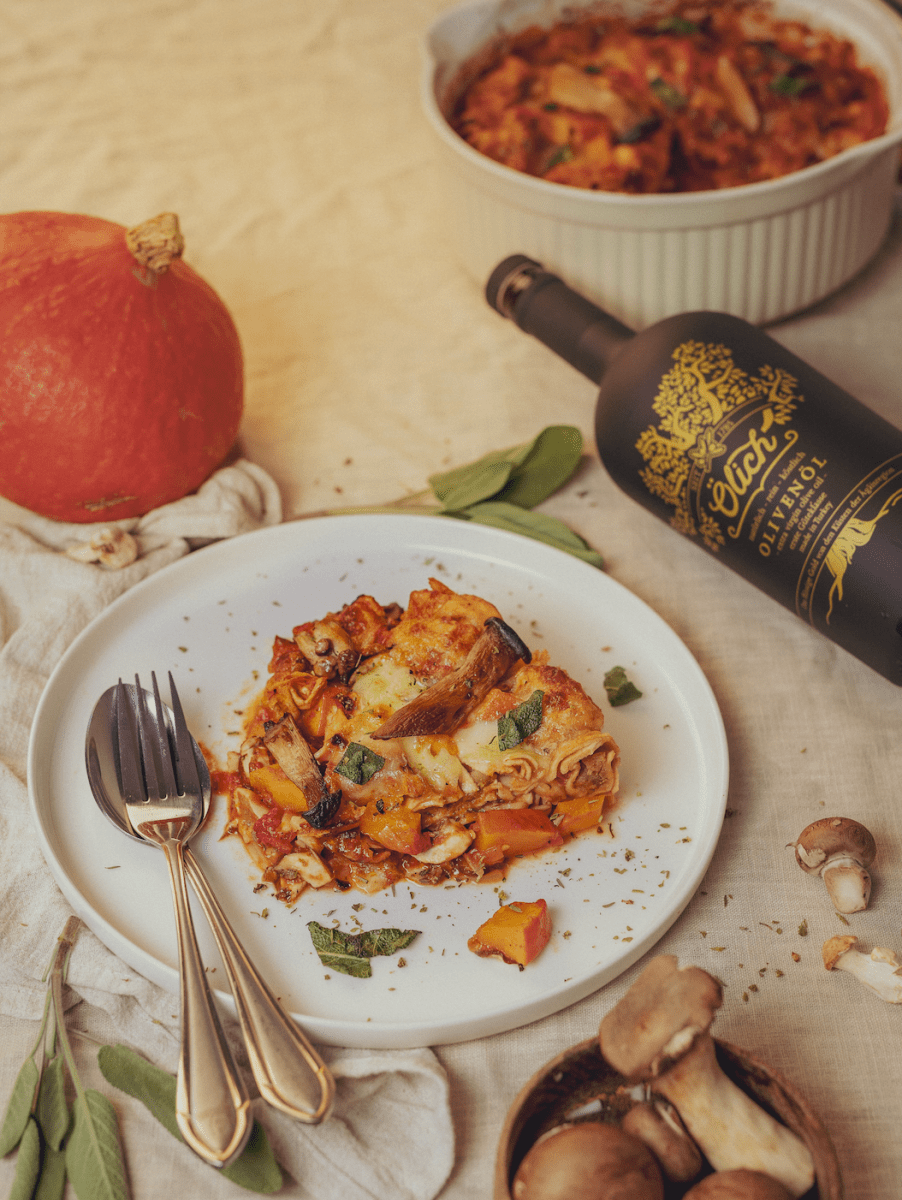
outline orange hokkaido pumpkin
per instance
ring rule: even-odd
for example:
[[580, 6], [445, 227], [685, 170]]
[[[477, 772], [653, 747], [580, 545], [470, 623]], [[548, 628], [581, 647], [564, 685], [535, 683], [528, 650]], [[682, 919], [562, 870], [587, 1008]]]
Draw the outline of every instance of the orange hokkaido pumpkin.
[[179, 258], [184, 246], [175, 216], [166, 213], [131, 230], [100, 218], [62, 213], [26, 212], [0, 216], [0, 495], [42, 515], [69, 522], [106, 521], [136, 516], [194, 491], [226, 458], [237, 434], [243, 406], [243, 359], [237, 331], [228, 310], [212, 288]]

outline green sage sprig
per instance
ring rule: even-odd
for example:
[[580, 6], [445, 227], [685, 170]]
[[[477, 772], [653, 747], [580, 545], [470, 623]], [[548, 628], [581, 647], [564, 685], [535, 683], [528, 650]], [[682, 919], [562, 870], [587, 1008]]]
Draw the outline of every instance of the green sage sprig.
[[[115, 1109], [105, 1095], [83, 1085], [73, 1055], [65, 1020], [63, 992], [69, 959], [80, 922], [74, 915], [67, 922], [48, 969], [49, 983], [38, 1036], [17, 1077], [0, 1126], [0, 1158], [18, 1150], [10, 1200], [61, 1200], [68, 1178], [79, 1200], [128, 1200], [129, 1194], [122, 1146]], [[124, 1047], [103, 1046], [97, 1056], [101, 1071], [110, 1083], [143, 1102], [170, 1132], [179, 1137], [175, 1117], [176, 1079]], [[278, 1191], [283, 1178], [261, 1127], [256, 1123], [250, 1141], [238, 1159], [221, 1173], [243, 1187], [260, 1192]], [[74, 1101], [70, 1104], [67, 1096], [74, 1091]]]
[[[49, 972], [48, 992], [38, 1037], [16, 1080], [0, 1129], [0, 1152], [3, 1156], [18, 1148], [11, 1200], [60, 1200], [67, 1177], [80, 1200], [127, 1200], [128, 1189], [115, 1109], [104, 1095], [83, 1085], [75, 1063], [65, 1023], [63, 990], [69, 958], [80, 921], [70, 916], [59, 940]], [[66, 1074], [76, 1095], [71, 1107], [67, 1099]]]
[[504, 450], [491, 452], [472, 462], [428, 477], [429, 488], [386, 505], [342, 507], [304, 515], [331, 515], [356, 513], [414, 513], [443, 516], [496, 527], [541, 541], [578, 557], [601, 569], [604, 565], [602, 556], [558, 518], [531, 511], [570, 479], [580, 463], [583, 443], [580, 431], [574, 426], [556, 425], [546, 427], [531, 441]]

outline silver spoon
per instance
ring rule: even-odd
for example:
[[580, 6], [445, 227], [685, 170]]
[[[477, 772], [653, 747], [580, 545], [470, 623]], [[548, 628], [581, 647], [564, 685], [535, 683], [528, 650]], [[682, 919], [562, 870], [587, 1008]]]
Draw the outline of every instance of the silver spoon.
[[[281, 1006], [246, 953], [213, 892], [189, 846], [184, 847], [184, 860], [187, 873], [214, 934], [233, 994], [253, 1076], [264, 1101], [305, 1124], [317, 1124], [328, 1116], [334, 1100], [334, 1082], [331, 1072], [302, 1031]], [[99, 698], [90, 720], [86, 740], [86, 768], [92, 792], [101, 811], [122, 832], [146, 845], [131, 829], [116, 768], [114, 703], [116, 688], [110, 688]], [[212, 791], [209, 770], [195, 739], [191, 741], [204, 792], [204, 817], [209, 809]]]

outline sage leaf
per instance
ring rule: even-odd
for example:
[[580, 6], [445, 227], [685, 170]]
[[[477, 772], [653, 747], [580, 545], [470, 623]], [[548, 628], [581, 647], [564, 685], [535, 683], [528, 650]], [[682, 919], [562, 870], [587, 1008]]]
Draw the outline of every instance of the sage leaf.
[[70, 1114], [65, 1093], [65, 1083], [64, 1060], [62, 1055], [56, 1055], [45, 1067], [41, 1078], [36, 1115], [46, 1143], [54, 1150], [59, 1150], [69, 1128]]
[[19, 1144], [29, 1120], [39, 1082], [40, 1074], [33, 1057], [25, 1061], [18, 1074], [5, 1111], [2, 1127], [0, 1127], [0, 1157], [7, 1155]]
[[[98, 1065], [106, 1080], [113, 1086], [143, 1103], [150, 1113], [179, 1141], [183, 1141], [176, 1119], [176, 1078], [123, 1045], [104, 1045], [98, 1052]], [[248, 1142], [238, 1159], [219, 1173], [245, 1189], [268, 1194], [280, 1190], [283, 1182], [282, 1173], [262, 1126], [255, 1122]]]
[[[431, 476], [429, 481], [433, 491], [446, 508], [460, 508], [490, 498], [502, 489], [508, 481], [513, 470], [513, 463], [504, 460], [488, 462], [482, 460], [476, 463], [458, 469], [443, 476]], [[447, 477], [456, 474], [457, 478], [448, 484]]]
[[604, 568], [603, 557], [565, 524], [550, 515], [532, 512], [500, 501], [488, 501], [449, 515], [506, 530], [537, 540], [573, 555], [598, 568]]
[[79, 1200], [127, 1200], [128, 1190], [115, 1110], [107, 1097], [93, 1089], [85, 1089], [75, 1100], [72, 1130], [66, 1144], [65, 1161], [67, 1173]]
[[385, 928], [369, 931], [365, 931], [359, 935], [362, 950], [370, 957], [379, 956], [390, 956], [410, 945], [419, 935], [419, 931]]
[[103, 1045], [98, 1051], [97, 1062], [103, 1076], [111, 1085], [140, 1101], [173, 1137], [183, 1141], [176, 1120], [176, 1078], [151, 1063], [142, 1056], [122, 1045]]
[[604, 676], [603, 683], [607, 693], [609, 703], [613, 706], [620, 706], [633, 701], [641, 697], [642, 693], [627, 677], [625, 669], [620, 666], [614, 666]]
[[525, 508], [532, 508], [550, 495], [569, 479], [579, 463], [582, 450], [582, 436], [575, 426], [548, 426], [531, 441], [505, 450], [491, 452], [472, 463], [429, 477], [430, 488], [446, 510], [460, 510], [494, 497]]
[[29, 1115], [18, 1143], [18, 1151], [12, 1187], [8, 1200], [31, 1200], [39, 1176], [41, 1157], [40, 1135], [36, 1121]]
[[370, 748], [355, 742], [351, 742], [335, 768], [335, 772], [357, 784], [367, 783], [384, 765], [385, 759]]
[[283, 1175], [268, 1140], [263, 1126], [255, 1121], [247, 1144], [237, 1160], [221, 1172], [232, 1182], [248, 1190], [268, 1194], [274, 1193], [281, 1190], [283, 1183]]
[[334, 928], [327, 928], [312, 920], [307, 925], [313, 945], [323, 965], [329, 968], [356, 978], [369, 978], [373, 974], [369, 959], [374, 956], [391, 955], [406, 947], [418, 936], [420, 931], [392, 929], [380, 929], [353, 934]]
[[538, 729], [541, 724], [543, 713], [542, 704], [544, 693], [537, 688], [528, 699], [498, 719], [498, 750], [505, 751], [511, 749], [519, 744]]
[[45, 1145], [41, 1164], [40, 1175], [33, 1196], [33, 1200], [62, 1200], [67, 1176], [64, 1150]]
[[372, 973], [369, 957], [362, 951], [358, 936], [322, 926], [317, 921], [310, 921], [307, 925], [314, 948], [323, 966], [357, 978], [370, 978]]
[[508, 481], [494, 496], [495, 500], [510, 503], [526, 509], [532, 509], [550, 496], [572, 476], [581, 461], [583, 441], [580, 431], [574, 426], [548, 426], [536, 437], [523, 461], [514, 467]]

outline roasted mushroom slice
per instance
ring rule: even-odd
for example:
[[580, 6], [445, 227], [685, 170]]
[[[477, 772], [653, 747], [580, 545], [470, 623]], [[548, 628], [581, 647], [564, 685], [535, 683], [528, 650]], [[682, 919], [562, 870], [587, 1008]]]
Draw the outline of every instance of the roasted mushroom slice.
[[482, 633], [459, 668], [424, 691], [389, 717], [371, 736], [381, 740], [453, 731], [518, 660], [531, 661], [531, 653], [515, 631], [500, 618], [491, 617], [486, 622]]
[[295, 643], [310, 663], [314, 674], [321, 677], [331, 678], [335, 676], [346, 678], [352, 673], [360, 659], [360, 654], [354, 646], [343, 627], [335, 619], [328, 618], [294, 630]]
[[286, 715], [267, 729], [263, 739], [264, 744], [286, 776], [301, 790], [310, 807], [302, 815], [308, 822], [318, 828], [324, 827], [337, 811], [342, 795], [341, 790], [330, 793], [322, 773], [308, 745], [289, 715]]

